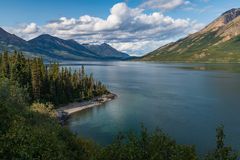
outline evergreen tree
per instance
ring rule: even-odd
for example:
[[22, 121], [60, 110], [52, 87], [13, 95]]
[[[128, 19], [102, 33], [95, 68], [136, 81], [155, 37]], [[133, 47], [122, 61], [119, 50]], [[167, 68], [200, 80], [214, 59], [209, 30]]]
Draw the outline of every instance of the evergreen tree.
[[222, 125], [216, 129], [216, 148], [214, 152], [213, 153], [209, 153], [206, 157], [205, 159], [208, 160], [237, 160], [239, 155], [235, 152], [233, 151], [231, 147], [227, 146], [225, 146], [224, 141], [225, 137], [224, 130], [224, 126]]
[[8, 52], [5, 51], [2, 55], [2, 61], [1, 65], [2, 77], [4, 77], [9, 78], [10, 76], [10, 68], [9, 61]]
[[40, 68], [39, 61], [38, 59], [34, 59], [32, 63], [31, 75], [32, 77], [32, 88], [33, 98], [36, 100], [40, 100], [41, 92], [41, 72], [39, 66]]

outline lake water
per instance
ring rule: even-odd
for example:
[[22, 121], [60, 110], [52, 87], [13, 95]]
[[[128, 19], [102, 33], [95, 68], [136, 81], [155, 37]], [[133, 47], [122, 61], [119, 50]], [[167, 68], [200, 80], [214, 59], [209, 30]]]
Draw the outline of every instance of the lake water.
[[[95, 78], [106, 84], [110, 91], [117, 94], [118, 98], [100, 107], [96, 107], [76, 114], [69, 119], [68, 126], [73, 132], [83, 137], [90, 138], [101, 144], [107, 144], [120, 132], [134, 131], [138, 132], [142, 122], [150, 131], [158, 127], [173, 138], [179, 143], [184, 144], [195, 144], [198, 153], [202, 154], [214, 148], [215, 144], [215, 128], [222, 123], [225, 127], [226, 139], [226, 143], [233, 145], [235, 149], [240, 149], [240, 71], [239, 73], [240, 65], [229, 65], [219, 64], [215, 65], [197, 64], [167, 64], [136, 62], [79, 62], [79, 64], [84, 64], [88, 73], [93, 73]], [[77, 69], [81, 65], [73, 65], [72, 68]]]

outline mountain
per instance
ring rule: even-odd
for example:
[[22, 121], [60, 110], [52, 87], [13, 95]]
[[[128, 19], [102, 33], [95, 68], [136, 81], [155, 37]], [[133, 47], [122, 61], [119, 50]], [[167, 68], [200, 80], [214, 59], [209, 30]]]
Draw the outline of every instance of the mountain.
[[102, 57], [109, 59], [126, 59], [130, 57], [128, 54], [121, 52], [117, 50], [109, 45], [105, 43], [104, 43], [100, 45], [93, 45], [87, 44], [83, 44], [86, 48], [95, 53], [99, 56]]
[[31, 57], [42, 57], [47, 60], [116, 60], [120, 60], [125, 59], [122, 57], [129, 57], [128, 55], [120, 52], [106, 44], [101, 45], [97, 46], [91, 45], [82, 45], [77, 42], [73, 40], [65, 40], [46, 34], [41, 35], [31, 40], [26, 41], [15, 35], [11, 34], [0, 28], [0, 50], [6, 50], [11, 51], [15, 50], [22, 51], [26, 56]]
[[102, 58], [98, 56], [97, 55], [75, 41], [73, 40], [65, 40], [46, 34], [44, 34], [29, 41], [27, 42], [31, 45], [31, 49], [30, 52], [39, 53], [43, 55], [48, 56], [52, 58], [62, 59], [71, 60], [89, 60], [98, 59]]
[[177, 61], [200, 62], [240, 62], [240, 9], [231, 9], [223, 14], [214, 21], [200, 31], [177, 41], [166, 45], [142, 57], [141, 60], [152, 61]]

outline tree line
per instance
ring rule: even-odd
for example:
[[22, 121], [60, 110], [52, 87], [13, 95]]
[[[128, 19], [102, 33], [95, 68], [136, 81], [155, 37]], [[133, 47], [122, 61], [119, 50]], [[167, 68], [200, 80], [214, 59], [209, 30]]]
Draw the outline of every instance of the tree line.
[[35, 58], [31, 59], [25, 58], [21, 52], [16, 51], [11, 55], [6, 51], [0, 55], [0, 77], [9, 79], [14, 82], [17, 82], [22, 88], [26, 88], [30, 96], [31, 101], [46, 102], [51, 102], [56, 105], [69, 103], [70, 102], [88, 100], [94, 97], [102, 95], [108, 93], [108, 91], [104, 85], [100, 82], [93, 79], [93, 75], [91, 74], [88, 76], [85, 72], [84, 66], [78, 70], [72, 71], [71, 68], [62, 67], [57, 63], [44, 64], [43, 59], [39, 58]]

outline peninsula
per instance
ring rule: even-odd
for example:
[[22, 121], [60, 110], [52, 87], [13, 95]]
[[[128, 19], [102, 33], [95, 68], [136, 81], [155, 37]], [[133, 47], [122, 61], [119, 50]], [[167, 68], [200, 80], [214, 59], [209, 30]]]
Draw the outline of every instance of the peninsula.
[[73, 114], [81, 111], [84, 110], [95, 107], [103, 105], [103, 104], [113, 100], [117, 97], [117, 95], [112, 93], [107, 93], [109, 94], [106, 94], [99, 96], [87, 101], [78, 102], [74, 102], [59, 108], [56, 111], [57, 113], [57, 117], [61, 120], [59, 121], [64, 121], [67, 119], [64, 117], [68, 117]]

